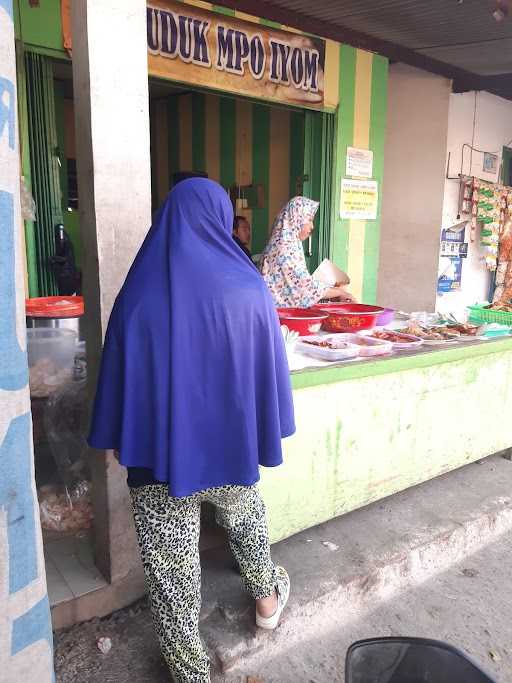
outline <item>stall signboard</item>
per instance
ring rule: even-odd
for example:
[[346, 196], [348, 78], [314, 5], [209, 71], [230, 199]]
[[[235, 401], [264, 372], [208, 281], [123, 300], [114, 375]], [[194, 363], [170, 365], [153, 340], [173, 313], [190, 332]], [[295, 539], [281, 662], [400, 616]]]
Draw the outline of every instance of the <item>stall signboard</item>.
[[[173, 80], [181, 83], [305, 107], [323, 108], [324, 102], [325, 40], [276, 29], [173, 0], [153, 0], [146, 6], [147, 28], [148, 70], [150, 75]], [[64, 35], [64, 44], [71, 49], [71, 35]], [[63, 18], [63, 26], [69, 26], [69, 22]], [[64, 0], [63, 11], [65, 5], [69, 5], [69, 0]]]
[[360, 220], [376, 220], [378, 208], [378, 183], [374, 180], [359, 180], [343, 178], [341, 188], [340, 215], [341, 219]]

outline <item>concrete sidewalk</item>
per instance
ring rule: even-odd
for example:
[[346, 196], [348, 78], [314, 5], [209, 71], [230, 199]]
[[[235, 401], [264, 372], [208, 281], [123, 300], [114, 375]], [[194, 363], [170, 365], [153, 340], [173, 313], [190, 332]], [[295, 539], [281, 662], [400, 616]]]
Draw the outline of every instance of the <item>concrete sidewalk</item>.
[[[383, 609], [401, 594], [416, 594], [418, 586], [441, 574], [485, 546], [512, 535], [512, 463], [496, 456], [477, 464], [471, 465], [378, 503], [297, 535], [275, 546], [273, 552], [275, 561], [287, 567], [292, 579], [293, 593], [284, 623], [274, 634], [256, 632], [254, 625], [254, 608], [241, 591], [239, 577], [232, 571], [229, 553], [213, 550], [203, 554], [203, 607], [201, 629], [214, 662], [220, 671], [227, 672], [225, 680], [243, 680], [242, 675], [260, 672], [269, 680], [327, 683], [339, 679], [326, 671], [311, 677], [304, 668], [304, 678], [272, 677], [272, 665], [310, 648], [311, 643], [326, 642], [381, 604]], [[169, 680], [161, 663], [146, 604], [139, 604], [136, 608], [120, 612], [108, 619], [78, 626], [56, 636], [56, 656], [58, 680], [64, 683], [94, 680], [111, 681], [116, 683]], [[114, 645], [109, 655], [100, 655], [94, 641], [101, 635], [111, 636]]]
[[243, 661], [241, 669], [236, 668], [228, 674], [230, 681], [245, 681], [240, 672], [253, 671], [263, 683], [344, 683], [344, 661], [348, 646], [357, 640], [378, 636], [412, 636], [438, 639], [455, 645], [467, 653], [499, 683], [510, 683], [512, 679], [512, 637], [511, 602], [508, 589], [510, 582], [510, 559], [512, 552], [512, 533], [508, 533], [496, 541], [419, 586], [414, 586], [383, 603], [368, 606], [364, 613], [348, 610], [344, 615], [343, 624], [270, 657], [260, 656], [258, 661]]

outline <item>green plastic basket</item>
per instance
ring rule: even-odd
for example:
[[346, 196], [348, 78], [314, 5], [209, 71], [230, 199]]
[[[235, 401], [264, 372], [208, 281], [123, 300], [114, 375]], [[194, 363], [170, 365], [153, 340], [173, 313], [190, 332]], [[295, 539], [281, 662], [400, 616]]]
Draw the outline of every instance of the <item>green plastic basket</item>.
[[470, 312], [470, 321], [481, 323], [495, 323], [512, 326], [512, 312], [497, 311], [485, 308], [485, 305], [479, 305], [469, 306], [468, 309]]

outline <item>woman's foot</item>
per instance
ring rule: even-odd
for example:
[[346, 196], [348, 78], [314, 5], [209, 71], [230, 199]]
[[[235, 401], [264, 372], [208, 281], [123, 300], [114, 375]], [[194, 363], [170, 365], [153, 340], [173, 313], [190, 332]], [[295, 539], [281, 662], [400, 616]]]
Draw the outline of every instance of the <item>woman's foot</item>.
[[267, 618], [272, 617], [275, 613], [277, 609], [278, 605], [278, 599], [276, 590], [271, 594], [272, 595], [256, 600], [256, 606], [257, 614], [263, 618]]
[[256, 601], [256, 625], [260, 628], [267, 630], [273, 630], [278, 626], [281, 615], [288, 601], [290, 592], [290, 579], [286, 571], [283, 567], [278, 566], [276, 569], [276, 589], [274, 594]]

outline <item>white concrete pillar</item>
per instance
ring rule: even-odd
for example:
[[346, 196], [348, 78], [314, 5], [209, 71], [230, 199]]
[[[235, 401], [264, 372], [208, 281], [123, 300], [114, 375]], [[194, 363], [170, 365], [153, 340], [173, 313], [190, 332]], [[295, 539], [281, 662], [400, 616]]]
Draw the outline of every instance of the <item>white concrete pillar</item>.
[[[145, 0], [72, 0], [73, 77], [75, 112], [80, 220], [84, 254], [83, 265], [89, 376], [94, 384], [103, 337], [114, 300], [137, 251], [150, 225], [151, 207], [150, 143]], [[126, 472], [109, 456], [94, 458], [93, 473], [93, 499], [96, 515], [96, 559], [99, 567], [112, 582], [127, 575], [135, 563], [136, 552], [125, 480]]]
[[0, 681], [28, 680], [50, 683], [53, 679], [52, 637], [38, 504], [35, 488], [31, 414], [27, 366], [24, 300], [25, 296], [24, 279], [17, 107], [15, 47], [12, 0], [0, 0], [0, 606]]
[[150, 141], [145, 0], [74, 0], [72, 4], [73, 72], [79, 182], [80, 214], [83, 231], [89, 294], [93, 278], [94, 260], [98, 260], [97, 284], [102, 328], [104, 332], [113, 302], [135, 255], [150, 225], [151, 205]]

